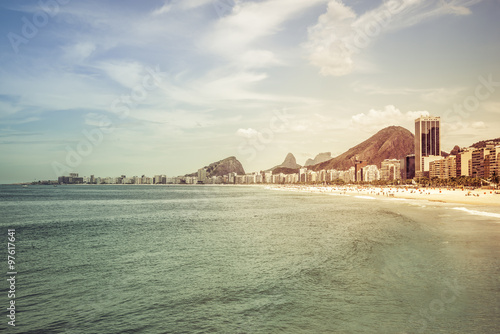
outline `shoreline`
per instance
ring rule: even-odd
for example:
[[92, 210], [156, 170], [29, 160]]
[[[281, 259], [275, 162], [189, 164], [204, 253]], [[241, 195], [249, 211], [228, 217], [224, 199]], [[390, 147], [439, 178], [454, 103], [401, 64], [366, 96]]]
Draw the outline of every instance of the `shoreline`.
[[[500, 190], [478, 189], [471, 190], [458, 188], [452, 189], [435, 187], [433, 188], [423, 187], [419, 188], [399, 186], [377, 186], [345, 185], [339, 186], [284, 184], [205, 184], [201, 185], [195, 184], [98, 184], [71, 184], [69, 185], [57, 185], [58, 187], [71, 186], [147, 186], [174, 187], [178, 186], [227, 187], [227, 186], [260, 187], [273, 190], [292, 191], [338, 195], [352, 196], [370, 199], [392, 199], [428, 201], [437, 203], [458, 204], [464, 204], [468, 205], [500, 207]], [[1, 186], [20, 186], [23, 184], [2, 184]], [[39, 184], [34, 185], [29, 186], [44, 186]]]

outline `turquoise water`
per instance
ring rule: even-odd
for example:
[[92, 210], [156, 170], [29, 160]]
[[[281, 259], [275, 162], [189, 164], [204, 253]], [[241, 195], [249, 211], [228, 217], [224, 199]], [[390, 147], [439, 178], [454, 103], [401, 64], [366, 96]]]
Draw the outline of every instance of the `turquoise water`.
[[[0, 186], [0, 222], [5, 258], [7, 254], [7, 229], [16, 228], [16, 327], [7, 326], [8, 286], [5, 279], [1, 285], [0, 306], [5, 310], [0, 321], [0, 331], [16, 333], [440, 333], [500, 333], [500, 218], [468, 214], [454, 205], [413, 201], [370, 200], [361, 198], [274, 191], [260, 187], [150, 186], [29, 186]], [[478, 212], [499, 208], [464, 207]], [[6, 260], [1, 266], [8, 272]]]

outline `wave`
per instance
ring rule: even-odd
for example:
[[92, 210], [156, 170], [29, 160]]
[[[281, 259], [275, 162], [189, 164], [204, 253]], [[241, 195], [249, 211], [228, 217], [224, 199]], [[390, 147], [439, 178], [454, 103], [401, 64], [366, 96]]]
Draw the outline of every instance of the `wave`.
[[353, 197], [364, 199], [372, 199], [372, 200], [376, 199], [375, 197], [367, 196], [355, 196]]
[[466, 212], [473, 215], [483, 216], [487, 217], [491, 217], [495, 218], [500, 219], [500, 214], [498, 213], [484, 212], [486, 211], [471, 210], [464, 207], [455, 207], [454, 210], [458, 210]]

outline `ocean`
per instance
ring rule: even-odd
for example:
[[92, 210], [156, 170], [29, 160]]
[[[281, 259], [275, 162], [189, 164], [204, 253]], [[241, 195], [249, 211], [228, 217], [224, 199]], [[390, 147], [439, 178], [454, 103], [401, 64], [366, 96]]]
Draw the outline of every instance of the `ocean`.
[[[9, 298], [9, 282], [4, 279], [0, 291], [0, 306], [3, 310], [0, 326], [1, 333], [427, 333], [500, 333], [500, 207], [479, 207], [411, 200], [374, 199], [272, 190], [257, 186], [123, 186], [116, 185], [69, 186], [0, 186], [0, 219], [4, 274], [8, 272], [8, 229], [15, 229], [15, 298]], [[15, 327], [9, 324], [8, 309], [10, 300], [15, 300]]]

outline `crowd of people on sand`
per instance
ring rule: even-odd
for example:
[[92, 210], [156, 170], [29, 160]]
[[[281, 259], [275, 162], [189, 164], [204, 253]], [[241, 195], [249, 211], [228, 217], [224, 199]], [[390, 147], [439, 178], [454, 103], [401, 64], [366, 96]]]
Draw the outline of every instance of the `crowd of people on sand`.
[[468, 197], [485, 197], [486, 201], [495, 203], [497, 198], [495, 195], [500, 195], [500, 191], [496, 191], [492, 189], [486, 189], [467, 187], [460, 188], [434, 187], [421, 187], [404, 185], [398, 186], [355, 185], [291, 185], [277, 185], [270, 187], [277, 190], [299, 191], [301, 192], [330, 193], [340, 195], [360, 195], [379, 196], [405, 198], [425, 198], [431, 200], [448, 200], [453, 201], [462, 196]]

